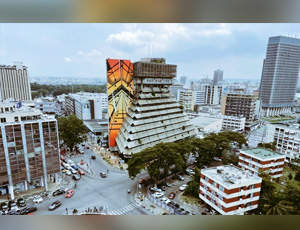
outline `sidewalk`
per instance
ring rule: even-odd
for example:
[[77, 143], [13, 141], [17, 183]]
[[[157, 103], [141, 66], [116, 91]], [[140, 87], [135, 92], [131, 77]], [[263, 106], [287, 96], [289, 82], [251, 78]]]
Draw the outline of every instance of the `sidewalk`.
[[147, 195], [141, 194], [141, 197], [139, 194], [135, 194], [134, 197], [135, 202], [142, 207], [153, 213], [155, 215], [162, 215], [163, 213], [167, 213], [169, 212], [160, 207], [152, 203], [147, 197]]

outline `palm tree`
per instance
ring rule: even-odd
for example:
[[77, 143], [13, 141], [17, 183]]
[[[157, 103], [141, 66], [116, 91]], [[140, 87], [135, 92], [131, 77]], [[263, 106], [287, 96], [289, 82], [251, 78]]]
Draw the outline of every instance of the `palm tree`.
[[263, 197], [263, 199], [265, 203], [263, 207], [263, 208], [266, 212], [266, 215], [286, 215], [291, 213], [295, 210], [294, 209], [293, 203], [290, 202], [283, 199], [283, 196], [275, 193], [271, 193]]

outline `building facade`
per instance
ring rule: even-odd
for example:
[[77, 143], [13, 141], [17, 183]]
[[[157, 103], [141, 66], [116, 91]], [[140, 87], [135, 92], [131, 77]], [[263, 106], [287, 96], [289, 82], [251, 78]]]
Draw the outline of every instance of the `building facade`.
[[204, 169], [201, 170], [200, 187], [200, 193], [199, 195], [200, 199], [217, 211], [219, 213], [223, 215], [242, 215], [246, 212], [257, 208], [259, 200], [260, 195], [261, 185], [262, 179], [259, 177], [250, 173], [246, 172], [235, 166], [230, 165], [222, 166]]
[[214, 86], [218, 84], [218, 82], [223, 81], [223, 70], [217, 69], [219, 70], [215, 70], [214, 72], [213, 83]]
[[180, 83], [184, 85], [187, 85], [188, 83], [188, 77], [186, 76], [181, 76], [180, 79]]
[[66, 110], [68, 114], [72, 114], [76, 115], [79, 119], [84, 120], [98, 119], [102, 119], [102, 112], [103, 108], [107, 108], [107, 95], [104, 93], [91, 93], [79, 92], [81, 93], [69, 94], [65, 99]]
[[261, 172], [265, 172], [269, 174], [271, 177], [276, 178], [280, 178], [282, 175], [284, 165], [285, 161], [285, 155], [277, 153], [277, 152], [267, 149], [261, 148], [251, 148], [253, 149], [249, 149], [241, 150], [239, 154], [239, 161], [238, 166], [242, 169], [250, 172], [253, 174], [257, 175]]
[[183, 85], [179, 83], [173, 83], [169, 88], [170, 91], [177, 101], [178, 101], [178, 94], [180, 90], [184, 90], [184, 85]]
[[225, 130], [238, 131], [244, 131], [245, 127], [246, 118], [244, 117], [228, 116], [224, 115], [226, 116], [223, 116], [222, 128]]
[[15, 101], [23, 100], [30, 101], [32, 100], [31, 94], [31, 90], [28, 73], [28, 68], [21, 63], [18, 62], [13, 65], [0, 65], [0, 102], [5, 100], [12, 99]]
[[50, 97], [47, 97], [43, 98], [39, 98], [34, 100], [34, 108], [39, 110], [43, 113], [48, 114], [57, 114], [57, 106], [55, 101], [54, 98]]
[[184, 106], [184, 109], [190, 111], [194, 111], [194, 91], [190, 90], [179, 90], [178, 92], [178, 96], [177, 100], [180, 104], [180, 105]]
[[177, 65], [166, 64], [165, 59], [161, 58], [142, 59], [142, 60], [133, 64], [134, 95], [132, 103], [127, 109], [127, 113], [119, 133], [116, 138], [116, 142], [121, 155], [126, 158], [130, 158], [132, 154], [137, 153], [148, 147], [151, 147], [162, 142], [172, 142], [181, 140], [185, 138], [195, 136], [196, 132], [180, 105], [170, 92], [169, 88], [172, 84], [177, 72]]
[[258, 126], [259, 120], [258, 121], [259, 114], [260, 102], [259, 102], [257, 97], [253, 95], [241, 94], [236, 94], [230, 93], [222, 97], [222, 103], [221, 114], [224, 115], [229, 116], [244, 117], [246, 118], [245, 129], [246, 130], [251, 130]]
[[223, 87], [221, 86], [205, 85], [205, 104], [209, 104], [214, 105], [221, 104], [223, 91]]
[[205, 90], [195, 90], [194, 93], [194, 105], [204, 105], [205, 103]]
[[60, 172], [60, 160], [58, 131], [57, 122], [54, 116], [44, 115], [39, 111], [29, 108], [22, 107], [17, 110], [15, 104], [11, 103], [0, 103], [2, 113], [0, 113], [0, 187], [2, 194], [10, 194], [11, 199], [14, 199], [14, 195], [15, 191], [27, 190], [39, 186], [44, 186], [46, 191], [48, 191], [48, 182], [50, 178], [57, 180], [57, 173]]
[[299, 75], [300, 57], [300, 39], [289, 37], [278, 36], [274, 37], [270, 37], [267, 48], [266, 57], [264, 61], [263, 66], [260, 88], [260, 97], [263, 116], [274, 116], [280, 114], [286, 114], [291, 113], [291, 111], [294, 106], [295, 93]]

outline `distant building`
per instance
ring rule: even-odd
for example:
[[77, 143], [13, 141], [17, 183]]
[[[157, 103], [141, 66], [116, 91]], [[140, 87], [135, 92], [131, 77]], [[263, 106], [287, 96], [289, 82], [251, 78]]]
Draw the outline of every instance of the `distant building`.
[[194, 105], [204, 105], [205, 103], [205, 90], [195, 90], [194, 93]]
[[280, 178], [282, 175], [285, 160], [285, 156], [274, 151], [268, 149], [260, 148], [251, 148], [253, 149], [249, 149], [241, 150], [239, 154], [239, 161], [238, 166], [242, 169], [248, 171], [249, 171], [253, 174], [257, 175], [261, 172], [265, 172], [269, 174], [271, 177], [276, 178]]
[[198, 137], [201, 138], [203, 138], [205, 134], [212, 133], [217, 133], [221, 131], [222, 127], [222, 120], [221, 118], [217, 118], [200, 116], [198, 117], [192, 118], [190, 121], [195, 128], [196, 128]]
[[205, 103], [207, 104], [214, 105], [221, 104], [222, 96], [223, 92], [223, 88], [222, 86], [218, 86], [206, 85], [205, 88]]
[[299, 75], [300, 59], [300, 39], [289, 37], [278, 36], [274, 37], [270, 37], [269, 40], [265, 60], [264, 60], [259, 94], [260, 96], [262, 111], [262, 116], [275, 116], [279, 114], [286, 114], [291, 113], [292, 109], [294, 106], [295, 93]]
[[115, 138], [120, 154], [125, 158], [130, 158], [134, 154], [162, 142], [172, 142], [195, 136], [197, 132], [184, 113], [179, 104], [170, 92], [169, 87], [173, 84], [173, 80], [176, 76], [177, 70], [177, 65], [167, 64], [164, 58], [149, 58], [133, 63], [134, 96], [130, 106], [127, 109], [126, 115], [116, 139]]
[[107, 94], [103, 93], [91, 93], [79, 92], [81, 93], [70, 94], [67, 96], [65, 100], [66, 110], [68, 114], [72, 114], [76, 115], [79, 119], [83, 120], [102, 119], [102, 110], [107, 107]]
[[218, 82], [223, 81], [223, 71], [219, 69], [217, 70], [215, 70], [214, 73], [213, 84], [214, 86], [218, 84]]
[[194, 109], [194, 91], [186, 89], [187, 90], [183, 89], [178, 91], [178, 96], [177, 100], [180, 104], [180, 105], [184, 106], [184, 109], [189, 111], [193, 111]]
[[11, 200], [13, 200], [15, 191], [21, 191], [31, 189], [40, 186], [44, 186], [46, 191], [48, 191], [48, 181], [52, 179], [57, 182], [57, 175], [60, 171], [60, 159], [58, 131], [57, 122], [54, 116], [44, 115], [38, 110], [22, 106], [18, 109], [15, 103], [0, 103], [0, 163], [0, 189], [3, 194], [10, 194]]
[[259, 177], [243, 170], [235, 166], [230, 165], [222, 166], [204, 169], [201, 170], [200, 187], [200, 193], [199, 195], [200, 199], [219, 213], [223, 215], [244, 215], [245, 212], [256, 209], [258, 206], [260, 195], [262, 179]]
[[44, 98], [39, 98], [34, 100], [34, 107], [39, 110], [43, 113], [48, 114], [56, 114], [57, 112], [57, 108], [56, 103], [53, 97], [42, 97]]
[[225, 130], [238, 131], [244, 131], [245, 127], [245, 123], [246, 119], [245, 117], [227, 116], [225, 116], [227, 115], [223, 116], [222, 128]]
[[188, 77], [186, 76], [181, 76], [180, 79], [180, 83], [184, 85], [187, 85], [188, 81]]
[[23, 63], [19, 62], [15, 62], [13, 66], [7, 65], [0, 65], [0, 102], [5, 100], [12, 99], [15, 101], [24, 100], [30, 101], [32, 100], [31, 93], [31, 89], [28, 75], [28, 71], [26, 66], [23, 66]]
[[169, 88], [170, 91], [177, 101], [178, 101], [178, 93], [179, 91], [184, 89], [184, 85], [183, 85], [179, 83], [176, 83], [172, 84]]
[[241, 117], [245, 117], [246, 119], [245, 130], [251, 130], [257, 127], [257, 126], [259, 122], [258, 118], [259, 114], [259, 105], [260, 105], [257, 97], [253, 95], [249, 95], [237, 93], [237, 94], [230, 93], [222, 97], [222, 107], [221, 111], [222, 115], [231, 116]]

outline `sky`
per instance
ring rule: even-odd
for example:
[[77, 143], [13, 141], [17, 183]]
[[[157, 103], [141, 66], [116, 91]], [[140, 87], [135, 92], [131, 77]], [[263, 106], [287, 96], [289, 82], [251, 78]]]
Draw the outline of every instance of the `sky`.
[[269, 37], [278, 35], [300, 37], [300, 24], [206, 24], [200, 23], [184, 24], [55, 24], [1, 24], [0, 25], [0, 65], [10, 65], [14, 62], [22, 62], [28, 69], [31, 76], [50, 76], [76, 78], [81, 77], [106, 79], [106, 59], [126, 59], [137, 61], [145, 57], [164, 57], [168, 63], [177, 65], [177, 76], [188, 76], [191, 81], [207, 77], [212, 78], [214, 70], [219, 69], [224, 70], [224, 79], [259, 80], [261, 76], [263, 60], [266, 54], [266, 49]]

